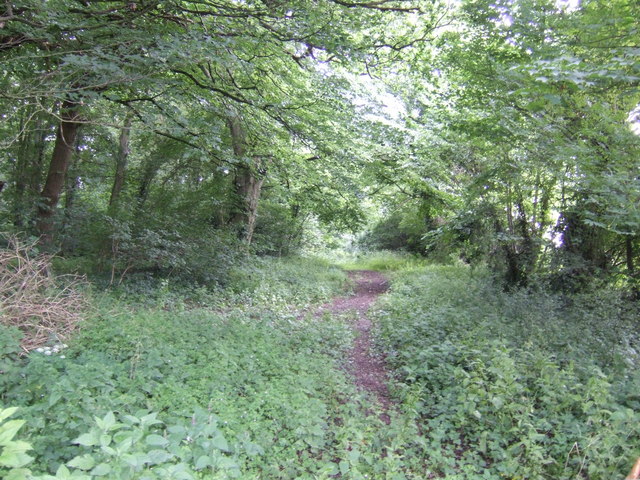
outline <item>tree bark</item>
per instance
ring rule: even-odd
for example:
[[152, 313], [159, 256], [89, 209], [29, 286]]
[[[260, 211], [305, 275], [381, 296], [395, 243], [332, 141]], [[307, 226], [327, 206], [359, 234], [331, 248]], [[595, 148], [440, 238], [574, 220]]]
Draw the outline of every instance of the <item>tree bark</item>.
[[130, 151], [130, 133], [132, 121], [132, 116], [127, 115], [120, 133], [119, 140], [118, 151], [116, 159], [116, 165], [114, 181], [109, 202], [110, 211], [113, 213], [117, 210], [119, 198], [124, 185], [128, 158]]
[[22, 228], [32, 220], [35, 202], [40, 193], [41, 185], [42, 167], [44, 162], [45, 144], [47, 129], [42, 117], [38, 115], [33, 123], [33, 128], [29, 128], [27, 117], [31, 116], [33, 112], [29, 109], [25, 115], [25, 119], [20, 126], [21, 132], [14, 170], [12, 176], [13, 183], [15, 187], [12, 206], [14, 227]]
[[636, 300], [640, 299], [640, 289], [637, 280], [634, 258], [635, 251], [634, 246], [634, 236], [628, 235], [625, 239], [625, 243], [627, 275], [629, 276], [631, 284], [632, 298]]
[[41, 238], [41, 244], [48, 245], [52, 244], [54, 231], [53, 216], [65, 183], [65, 176], [73, 155], [78, 130], [80, 126], [78, 105], [66, 100], [61, 107], [61, 120], [58, 128], [53, 152], [46, 181], [40, 196], [40, 203], [37, 210], [37, 231]]
[[228, 119], [234, 155], [240, 160], [240, 164], [237, 168], [234, 180], [234, 192], [235, 200], [230, 222], [241, 226], [239, 234], [243, 241], [250, 245], [253, 239], [257, 218], [258, 205], [264, 178], [264, 172], [262, 161], [259, 157], [254, 157], [253, 165], [249, 165], [244, 158], [247, 149], [246, 134], [242, 126], [240, 118], [235, 116]]
[[72, 254], [76, 247], [76, 243], [73, 234], [73, 212], [75, 204], [77, 190], [80, 188], [81, 183], [81, 179], [77, 172], [75, 165], [70, 165], [68, 173], [65, 182], [65, 191], [64, 214], [62, 229], [62, 242], [61, 247], [63, 254]]
[[630, 277], [634, 277], [635, 275], [634, 255], [633, 242], [633, 236], [627, 235], [625, 239], [626, 259], [627, 272]]
[[250, 169], [246, 168], [243, 177], [243, 185], [241, 189], [238, 193], [243, 196], [245, 204], [245, 212], [246, 222], [243, 238], [247, 244], [251, 244], [255, 230], [257, 218], [258, 205], [262, 187], [264, 181], [264, 177], [257, 177]]

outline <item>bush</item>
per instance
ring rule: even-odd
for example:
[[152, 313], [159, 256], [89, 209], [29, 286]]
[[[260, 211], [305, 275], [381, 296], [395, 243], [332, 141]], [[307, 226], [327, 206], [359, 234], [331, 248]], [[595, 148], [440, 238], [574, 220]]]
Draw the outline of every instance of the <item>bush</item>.
[[341, 259], [339, 263], [341, 267], [347, 270], [361, 270], [392, 271], [408, 270], [424, 266], [428, 262], [423, 257], [406, 253], [387, 251], [376, 251], [372, 252], [364, 252], [355, 255], [351, 255]]

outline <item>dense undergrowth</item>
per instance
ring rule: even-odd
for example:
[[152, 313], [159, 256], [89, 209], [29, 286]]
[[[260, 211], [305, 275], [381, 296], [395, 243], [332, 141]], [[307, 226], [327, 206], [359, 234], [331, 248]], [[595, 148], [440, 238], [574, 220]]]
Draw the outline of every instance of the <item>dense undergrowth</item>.
[[[347, 431], [360, 431], [368, 421], [355, 404], [344, 399], [357, 396], [334, 360], [345, 350], [352, 336], [343, 323], [326, 319], [322, 323], [299, 315], [299, 310], [342, 290], [345, 275], [323, 263], [306, 260], [259, 260], [236, 270], [233, 281], [225, 291], [181, 290], [165, 281], [155, 288], [146, 283], [123, 285], [116, 294], [96, 296], [94, 313], [67, 348], [57, 351], [32, 352], [27, 358], [19, 358], [15, 331], [3, 329], [1, 391], [2, 405], [21, 408], [13, 415], [26, 421], [19, 434], [34, 449], [26, 453], [36, 460], [25, 466], [34, 472], [58, 472], [58, 478], [80, 478], [84, 475], [107, 478], [303, 478], [307, 472], [336, 472], [342, 455], [337, 450]], [[2, 444], [6, 453], [15, 452], [15, 458], [0, 456], [0, 467], [20, 466], [26, 461], [24, 445]], [[5, 424], [7, 442], [14, 438], [19, 422], [12, 420]], [[340, 429], [328, 424], [342, 418]], [[14, 469], [15, 479], [27, 472]]]
[[16, 329], [0, 329], [2, 371], [0, 381], [0, 441], [0, 477], [10, 479], [155, 479], [271, 478], [275, 479], [382, 478], [419, 478], [424, 459], [417, 457], [410, 467], [403, 460], [418, 432], [411, 418], [399, 416], [388, 427], [376, 416], [377, 407], [361, 392], [357, 392], [344, 367], [353, 333], [342, 318], [312, 315], [313, 307], [344, 290], [346, 274], [322, 261], [306, 259], [254, 259], [249, 263], [237, 265], [225, 279], [225, 288], [189, 286], [179, 281], [135, 274], [109, 293], [93, 293], [93, 310], [78, 333], [65, 345], [53, 338], [50, 346], [20, 357]]
[[461, 266], [426, 266], [424, 261], [395, 254], [342, 258], [342, 267], [391, 271], [392, 289], [376, 307], [377, 341], [386, 353], [395, 401], [389, 426], [383, 423], [369, 397], [357, 391], [344, 366], [354, 333], [340, 315], [315, 317], [312, 307], [340, 293], [345, 288], [346, 274], [324, 261], [298, 258], [254, 259], [229, 270], [224, 285], [190, 285], [180, 280], [134, 274], [109, 292], [92, 292], [90, 313], [78, 333], [64, 343], [52, 337], [49, 347], [20, 356], [18, 332], [12, 328], [0, 328], [0, 477], [10, 479], [330, 479], [556, 479], [620, 479], [640, 450], [640, 376], [637, 372], [637, 308], [610, 289], [569, 296], [534, 290], [503, 292], [485, 271]]
[[372, 270], [386, 272], [414, 269], [428, 264], [427, 260], [423, 257], [402, 252], [382, 250], [380, 251], [357, 254], [353, 253], [341, 253], [343, 254], [332, 253], [330, 260], [346, 270]]
[[380, 341], [387, 353], [387, 361], [397, 374], [395, 393], [406, 409], [414, 408], [423, 438], [423, 454], [427, 457], [428, 470], [435, 476], [450, 479], [620, 479], [640, 450], [640, 376], [638, 372], [637, 337], [638, 306], [624, 302], [613, 289], [570, 296], [534, 291], [502, 292], [483, 271], [460, 266], [432, 266], [398, 274], [380, 315]]

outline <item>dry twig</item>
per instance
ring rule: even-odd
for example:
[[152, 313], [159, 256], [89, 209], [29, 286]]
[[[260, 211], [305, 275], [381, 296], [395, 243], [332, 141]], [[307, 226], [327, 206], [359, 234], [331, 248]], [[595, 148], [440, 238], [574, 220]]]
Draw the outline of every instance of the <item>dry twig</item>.
[[82, 318], [82, 313], [86, 306], [85, 298], [79, 291], [85, 280], [80, 277], [68, 275], [56, 276], [50, 274], [51, 256], [44, 254], [33, 254], [35, 243], [27, 243], [15, 237], [8, 237], [8, 247], [0, 250], [0, 324], [16, 327], [23, 332], [22, 349], [28, 351], [44, 345], [53, 339], [60, 340], [64, 339], [77, 328]]

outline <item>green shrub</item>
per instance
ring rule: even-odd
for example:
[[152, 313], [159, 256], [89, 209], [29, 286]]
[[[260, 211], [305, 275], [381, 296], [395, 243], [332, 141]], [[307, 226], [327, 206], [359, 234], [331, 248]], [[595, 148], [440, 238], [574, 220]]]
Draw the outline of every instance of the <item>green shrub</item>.
[[5, 409], [0, 407], [0, 477], [6, 480], [26, 480], [31, 473], [29, 469], [24, 468], [34, 459], [25, 452], [31, 451], [31, 447], [28, 443], [14, 438], [24, 424], [24, 420], [6, 420], [11, 416], [19, 409], [15, 407]]

